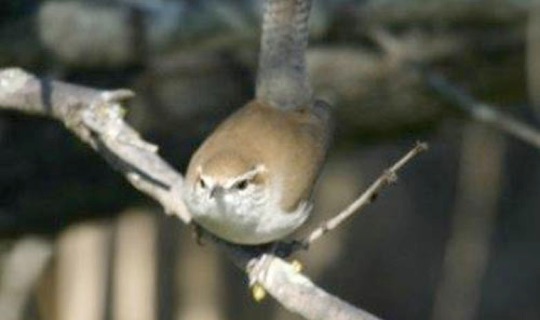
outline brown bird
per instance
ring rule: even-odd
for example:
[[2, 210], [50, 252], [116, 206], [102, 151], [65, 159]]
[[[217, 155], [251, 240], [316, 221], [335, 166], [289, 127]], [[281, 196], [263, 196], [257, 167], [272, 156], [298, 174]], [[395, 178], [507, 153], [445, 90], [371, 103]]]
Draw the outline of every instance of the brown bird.
[[311, 193], [326, 155], [332, 130], [328, 104], [313, 98], [306, 74], [305, 55], [308, 33], [307, 28], [310, 6], [310, 0], [268, 0], [265, 8], [257, 84], [256, 98], [231, 115], [212, 133], [192, 157], [187, 171], [184, 198], [195, 222], [223, 239], [240, 244], [260, 244], [280, 239], [298, 228], [307, 218], [311, 210]]

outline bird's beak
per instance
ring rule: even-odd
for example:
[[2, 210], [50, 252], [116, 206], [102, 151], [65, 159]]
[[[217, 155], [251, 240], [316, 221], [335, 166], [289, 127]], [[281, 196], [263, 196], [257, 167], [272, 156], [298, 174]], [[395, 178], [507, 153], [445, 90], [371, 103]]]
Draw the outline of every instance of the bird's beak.
[[216, 185], [210, 191], [210, 198], [215, 198], [217, 196], [221, 195], [223, 192], [223, 187]]

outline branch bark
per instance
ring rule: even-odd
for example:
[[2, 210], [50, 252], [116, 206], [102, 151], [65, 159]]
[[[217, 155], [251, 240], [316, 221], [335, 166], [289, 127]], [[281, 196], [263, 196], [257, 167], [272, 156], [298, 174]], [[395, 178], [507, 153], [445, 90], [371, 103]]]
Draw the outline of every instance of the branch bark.
[[[167, 213], [176, 215], [186, 224], [190, 224], [191, 218], [180, 196], [180, 192], [183, 184], [183, 177], [157, 154], [157, 147], [141, 139], [137, 132], [124, 121], [121, 103], [134, 95], [130, 90], [117, 90], [113, 91], [101, 90], [38, 78], [18, 68], [0, 69], [0, 109], [17, 111], [29, 114], [54, 118], [62, 123], [74, 134], [105, 158], [108, 163], [123, 175], [136, 188], [162, 205]], [[228, 243], [207, 233], [209, 239], [223, 249], [237, 266], [249, 273], [248, 266], [257, 264], [265, 258], [264, 276], [257, 277], [256, 281], [261, 285], [281, 304], [287, 309], [308, 319], [354, 319], [375, 320], [379, 318], [328, 293], [314, 284], [311, 280], [294, 270], [292, 266], [281, 258], [258, 248], [240, 246]]]

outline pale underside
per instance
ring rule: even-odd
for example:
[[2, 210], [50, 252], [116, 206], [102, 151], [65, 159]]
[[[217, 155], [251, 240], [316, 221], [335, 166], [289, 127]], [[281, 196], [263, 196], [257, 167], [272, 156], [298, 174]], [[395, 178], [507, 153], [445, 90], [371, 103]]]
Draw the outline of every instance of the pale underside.
[[[250, 244], [267, 242], [278, 239], [290, 233], [305, 221], [311, 208], [310, 196], [325, 156], [329, 136], [328, 111], [325, 106], [308, 107], [295, 110], [284, 110], [276, 109], [257, 101], [253, 101], [239, 110], [222, 123], [193, 156], [187, 172], [185, 198], [196, 222], [225, 239], [235, 242]], [[201, 175], [216, 184], [223, 185], [262, 164], [265, 170], [254, 181], [254, 189], [243, 194], [227, 193], [212, 200], [208, 198], [208, 194], [197, 194], [197, 183]]]

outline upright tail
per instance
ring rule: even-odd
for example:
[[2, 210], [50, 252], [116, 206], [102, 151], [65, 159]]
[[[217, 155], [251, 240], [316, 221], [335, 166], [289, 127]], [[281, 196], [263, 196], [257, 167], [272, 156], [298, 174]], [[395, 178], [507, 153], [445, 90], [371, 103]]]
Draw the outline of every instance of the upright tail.
[[264, 11], [256, 92], [256, 97], [268, 103], [274, 107], [284, 109], [292, 109], [304, 106], [312, 100], [312, 90], [308, 82], [305, 54], [308, 41], [308, 22], [311, 4], [311, 0], [266, 0]]

